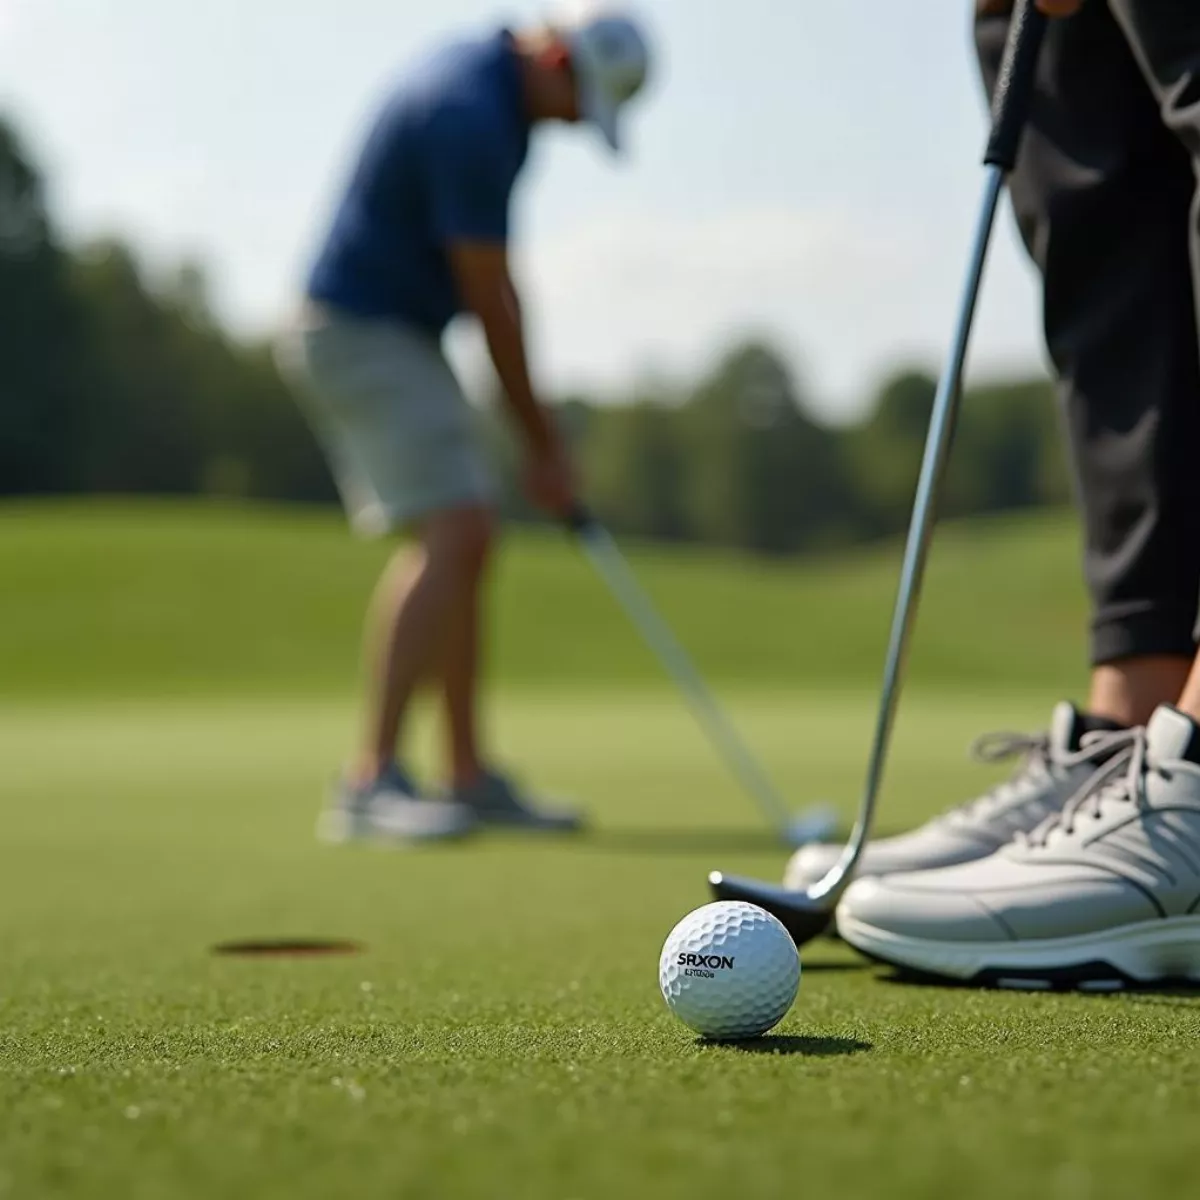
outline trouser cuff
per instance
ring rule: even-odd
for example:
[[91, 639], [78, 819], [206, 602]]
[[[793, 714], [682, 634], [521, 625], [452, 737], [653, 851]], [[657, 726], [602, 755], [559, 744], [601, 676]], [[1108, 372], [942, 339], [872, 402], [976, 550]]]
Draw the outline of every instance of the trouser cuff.
[[1096, 666], [1131, 657], [1164, 656], [1192, 657], [1196, 655], [1200, 626], [1195, 626], [1197, 612], [1171, 612], [1158, 608], [1147, 607], [1121, 613], [1102, 614], [1093, 621], [1091, 643], [1092, 666]]

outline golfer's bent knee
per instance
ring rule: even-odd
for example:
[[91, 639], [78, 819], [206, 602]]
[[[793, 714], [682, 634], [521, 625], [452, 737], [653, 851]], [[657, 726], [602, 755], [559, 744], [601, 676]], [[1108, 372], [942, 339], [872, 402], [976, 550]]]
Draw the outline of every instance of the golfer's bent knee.
[[485, 565], [494, 538], [495, 524], [490, 510], [481, 507], [457, 510], [440, 514], [426, 523], [422, 540], [428, 560], [459, 569], [471, 574], [478, 574]]

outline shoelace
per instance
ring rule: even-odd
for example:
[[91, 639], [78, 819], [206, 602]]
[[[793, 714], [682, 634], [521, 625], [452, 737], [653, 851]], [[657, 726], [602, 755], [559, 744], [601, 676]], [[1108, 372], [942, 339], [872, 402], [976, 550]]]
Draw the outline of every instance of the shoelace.
[[1111, 756], [1064, 806], [1027, 834], [1018, 833], [1016, 840], [1027, 846], [1044, 847], [1053, 831], [1059, 830], [1070, 836], [1080, 818], [1100, 819], [1105, 804], [1113, 802], [1145, 804], [1145, 780], [1149, 768], [1147, 735], [1144, 727], [1128, 730], [1085, 735], [1081, 742], [1081, 753], [1089, 752], [1096, 757], [1106, 754]]
[[970, 748], [971, 757], [976, 761], [986, 764], [997, 763], [1019, 755], [1027, 756], [1032, 755], [1048, 758], [1050, 749], [1050, 739], [1048, 734], [1033, 734], [1001, 731], [985, 734], [977, 739]]
[[1025, 760], [1020, 771], [968, 803], [957, 808], [950, 815], [973, 817], [992, 812], [1021, 797], [1022, 785], [1034, 775], [1049, 774], [1054, 767], [1067, 772], [1077, 767], [1094, 764], [1099, 768], [1107, 757], [1118, 752], [1128, 744], [1133, 735], [1131, 730], [1085, 734], [1081, 739], [1079, 750], [1053, 756], [1050, 736], [1045, 733], [1036, 734], [1004, 731], [985, 734], [972, 743], [970, 754], [975, 761], [989, 766], [1019, 756]]
[[970, 747], [970, 757], [981, 764], [992, 765], [1018, 757], [1023, 760], [1021, 768], [1008, 779], [1000, 782], [976, 798], [958, 806], [946, 813], [940, 820], [952, 822], [987, 816], [1003, 810], [1021, 796], [1024, 784], [1035, 776], [1048, 773], [1051, 747], [1049, 735], [1002, 731], [985, 734], [975, 740]]

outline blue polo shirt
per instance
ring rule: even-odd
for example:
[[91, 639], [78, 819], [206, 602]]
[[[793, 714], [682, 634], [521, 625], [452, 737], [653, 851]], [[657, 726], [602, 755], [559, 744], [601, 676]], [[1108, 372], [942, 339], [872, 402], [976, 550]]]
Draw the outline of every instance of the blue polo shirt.
[[356, 316], [398, 320], [439, 335], [461, 308], [446, 254], [447, 243], [457, 240], [508, 241], [510, 196], [528, 154], [530, 125], [524, 113], [519, 66], [511, 33], [506, 31], [448, 46], [410, 72], [385, 103], [366, 140], [309, 279], [308, 292], [313, 299]]

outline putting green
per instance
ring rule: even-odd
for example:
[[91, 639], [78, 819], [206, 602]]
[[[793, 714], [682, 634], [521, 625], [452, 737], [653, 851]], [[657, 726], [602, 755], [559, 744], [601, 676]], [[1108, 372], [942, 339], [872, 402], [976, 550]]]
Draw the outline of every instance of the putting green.
[[[452, 849], [413, 852], [318, 847], [311, 835], [316, 798], [354, 720], [344, 702], [260, 699], [27, 705], [0, 710], [0, 760], [5, 764], [6, 835], [0, 848], [0, 1195], [165, 1196], [694, 1197], [834, 1192], [841, 1196], [1184, 1195], [1193, 1176], [1200, 1001], [1184, 996], [1084, 997], [993, 994], [903, 986], [827, 941], [807, 948], [800, 1000], [775, 1037], [743, 1050], [702, 1046], [664, 1011], [654, 980], [658, 947], [673, 921], [704, 899], [703, 872], [715, 865], [774, 876], [783, 860], [667, 694], [507, 693], [496, 700], [495, 729], [508, 757], [593, 809], [597, 828], [587, 839], [540, 843], [497, 836]], [[871, 698], [737, 693], [730, 704], [791, 794], [854, 796], [871, 712]], [[901, 722], [884, 823], [895, 828], [995, 777], [964, 762], [962, 742], [990, 719], [1027, 725], [1040, 715], [1040, 696], [991, 705], [951, 695], [914, 697]], [[359, 941], [361, 954], [244, 959], [213, 956], [211, 946], [236, 939], [289, 937]]]
[[[108, 504], [5, 506], [0, 519], [0, 1198], [386, 1196], [589, 1200], [747, 1196], [1119, 1198], [1189, 1195], [1194, 1175], [1200, 999], [1184, 995], [1089, 997], [998, 994], [904, 986], [829, 941], [807, 947], [799, 1003], [774, 1036], [742, 1050], [701, 1045], [665, 1011], [655, 983], [658, 948], [678, 916], [707, 899], [703, 876], [712, 867], [776, 877], [785, 861], [578, 556], [553, 535], [516, 537], [498, 570], [492, 725], [504, 758], [541, 786], [577, 797], [596, 818], [589, 837], [545, 843], [499, 836], [422, 852], [318, 846], [312, 835], [319, 798], [354, 730], [353, 669], [361, 607], [383, 551], [349, 541], [335, 515]], [[848, 817], [859, 792], [895, 578], [895, 546], [836, 561], [788, 565], [634, 547], [635, 566], [789, 796], [836, 799]], [[937, 545], [882, 809], [883, 826], [896, 831], [998, 778], [965, 760], [968, 739], [994, 726], [1037, 727], [1052, 701], [1079, 683], [1083, 624], [1071, 525], [1038, 519], [949, 529]], [[340, 953], [237, 957], [212, 952], [234, 941], [330, 941]], [[426, 771], [434, 748], [425, 719], [417, 739]]]

